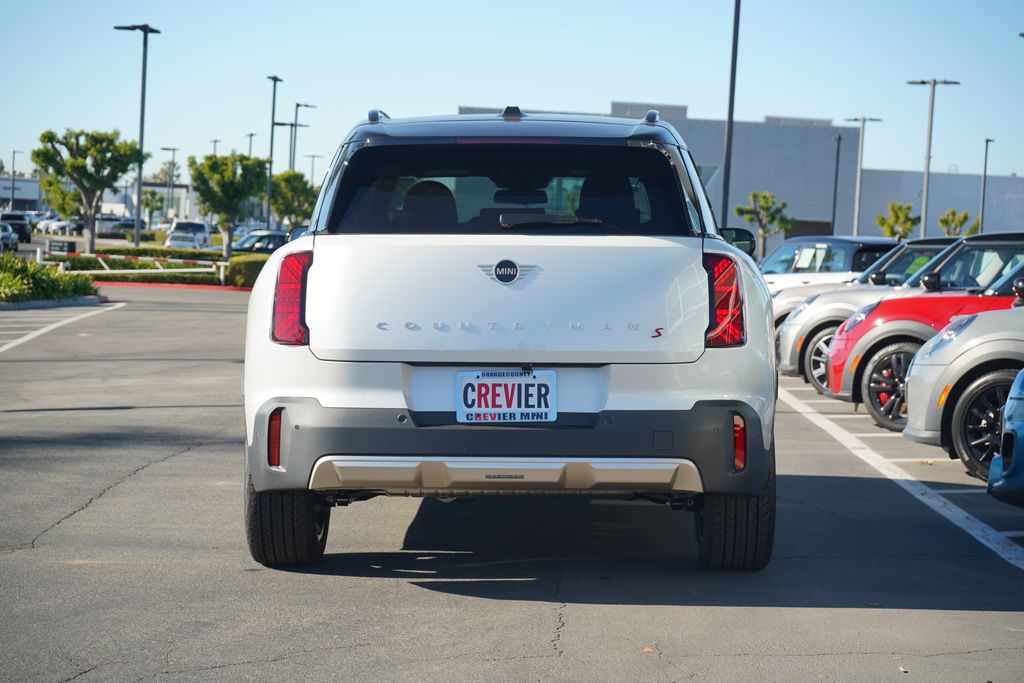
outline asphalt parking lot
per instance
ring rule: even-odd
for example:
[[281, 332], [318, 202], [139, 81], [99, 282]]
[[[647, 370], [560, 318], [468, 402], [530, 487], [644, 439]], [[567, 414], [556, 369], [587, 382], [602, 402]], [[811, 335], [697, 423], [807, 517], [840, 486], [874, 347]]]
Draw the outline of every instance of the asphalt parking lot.
[[698, 569], [690, 515], [643, 503], [593, 500], [483, 500], [460, 505], [410, 499], [379, 499], [335, 510], [325, 563], [314, 572], [263, 569], [248, 557], [242, 529], [242, 439], [241, 379], [246, 293], [113, 288], [106, 308], [0, 312], [0, 652], [0, 679], [53, 681], [278, 678], [372, 680], [938, 680], [1021, 681], [1024, 674], [1024, 512], [992, 501], [945, 453], [877, 430], [863, 411], [818, 396], [799, 382], [783, 378], [777, 426], [780, 512], [774, 560], [756, 574], [714, 574]]

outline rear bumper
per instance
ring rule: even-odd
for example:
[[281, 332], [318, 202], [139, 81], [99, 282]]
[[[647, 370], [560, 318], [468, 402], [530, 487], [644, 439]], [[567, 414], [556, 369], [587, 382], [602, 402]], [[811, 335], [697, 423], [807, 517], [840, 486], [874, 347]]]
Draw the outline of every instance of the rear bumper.
[[[495, 491], [526, 492], [563, 491], [569, 492], [678, 493], [724, 492], [757, 495], [764, 489], [770, 443], [764, 443], [761, 421], [756, 411], [745, 403], [733, 401], [704, 401], [685, 411], [612, 411], [561, 414], [557, 422], [544, 426], [456, 425], [453, 413], [418, 413], [406, 410], [359, 408], [325, 408], [311, 398], [282, 398], [266, 402], [256, 412], [252, 441], [247, 447], [247, 468], [256, 490], [372, 491], [410, 495]], [[282, 407], [280, 467], [267, 465], [267, 428], [270, 412]], [[746, 467], [733, 471], [733, 415], [742, 416], [746, 427]]]

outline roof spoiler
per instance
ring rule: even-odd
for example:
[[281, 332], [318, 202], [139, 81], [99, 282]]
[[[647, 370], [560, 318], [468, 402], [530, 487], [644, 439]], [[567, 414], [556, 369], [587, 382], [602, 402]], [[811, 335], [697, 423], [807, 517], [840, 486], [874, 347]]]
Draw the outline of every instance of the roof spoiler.
[[379, 123], [385, 120], [390, 120], [391, 117], [382, 110], [378, 109], [371, 109], [368, 113], [368, 119], [369, 123], [374, 124]]

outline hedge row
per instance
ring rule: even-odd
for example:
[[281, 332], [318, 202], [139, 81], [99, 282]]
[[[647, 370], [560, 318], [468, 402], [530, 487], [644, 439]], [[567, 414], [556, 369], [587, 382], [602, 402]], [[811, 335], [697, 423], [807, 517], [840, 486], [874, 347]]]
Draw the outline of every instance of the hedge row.
[[114, 255], [127, 255], [187, 259], [195, 259], [207, 261], [219, 261], [224, 258], [220, 252], [189, 249], [172, 249], [160, 247], [141, 247], [127, 246], [123, 247], [97, 246], [96, 251], [100, 253]]
[[215, 274], [197, 273], [185, 273], [175, 274], [169, 271], [148, 271], [135, 274], [97, 274], [91, 277], [98, 281], [119, 282], [139, 282], [220, 285], [219, 279]]
[[0, 301], [9, 302], [36, 300], [65, 299], [96, 294], [88, 276], [68, 273], [61, 273], [53, 267], [40, 265], [29, 259], [23, 259], [13, 254], [0, 255]]
[[230, 258], [228, 269], [226, 269], [225, 284], [230, 286], [247, 287], [253, 286], [263, 266], [270, 256], [266, 254], [247, 254]]

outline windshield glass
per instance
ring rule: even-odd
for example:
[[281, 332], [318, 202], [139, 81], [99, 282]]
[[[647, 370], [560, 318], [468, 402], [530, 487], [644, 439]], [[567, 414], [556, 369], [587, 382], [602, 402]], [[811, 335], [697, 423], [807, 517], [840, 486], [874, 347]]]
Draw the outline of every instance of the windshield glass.
[[251, 234], [243, 237], [235, 242], [234, 246], [243, 248], [252, 246], [261, 236]]
[[664, 152], [649, 148], [563, 144], [471, 144], [406, 145], [363, 149], [355, 153], [349, 161], [328, 220], [329, 233], [399, 233], [486, 234], [490, 233], [684, 235], [692, 234], [676, 176]]
[[782, 244], [769, 254], [761, 263], [760, 269], [763, 274], [778, 274], [788, 272], [793, 263], [794, 257], [801, 246], [794, 244]]
[[987, 289], [997, 280], [1013, 270], [1024, 261], [1024, 242], [1006, 243], [969, 243], [940, 268], [940, 288], [945, 289]]
[[[917, 273], [937, 255], [945, 250], [946, 246], [940, 245], [926, 245], [918, 246], [910, 245], [901, 254], [884, 265], [884, 270], [887, 286], [898, 286], [903, 284], [911, 277]], [[874, 266], [870, 271], [865, 271], [868, 276], [875, 270]], [[878, 263], [884, 263], [883, 259]]]
[[992, 283], [985, 294], [994, 295], [1008, 296], [1013, 294], [1013, 283], [1017, 280], [1024, 277], [1024, 262], [1020, 262], [1016, 267], [1011, 268], [1002, 276]]

